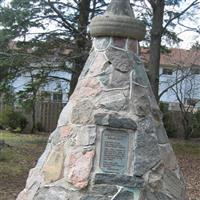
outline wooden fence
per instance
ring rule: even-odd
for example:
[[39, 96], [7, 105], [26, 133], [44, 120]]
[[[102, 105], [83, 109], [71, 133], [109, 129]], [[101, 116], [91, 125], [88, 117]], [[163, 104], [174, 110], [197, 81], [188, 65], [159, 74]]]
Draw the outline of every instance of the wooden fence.
[[0, 101], [0, 113], [4, 110], [4, 106], [6, 105], [2, 104], [4, 103]]
[[[37, 102], [36, 105], [36, 124], [40, 124], [40, 125], [45, 132], [51, 132], [56, 128], [58, 119], [63, 107], [67, 104], [59, 102], [58, 102]], [[27, 132], [31, 129], [32, 125], [32, 122], [31, 113], [25, 115], [29, 123], [28, 124], [25, 130]], [[2, 112], [3, 111], [5, 107], [4, 103], [0, 102], [0, 112]]]

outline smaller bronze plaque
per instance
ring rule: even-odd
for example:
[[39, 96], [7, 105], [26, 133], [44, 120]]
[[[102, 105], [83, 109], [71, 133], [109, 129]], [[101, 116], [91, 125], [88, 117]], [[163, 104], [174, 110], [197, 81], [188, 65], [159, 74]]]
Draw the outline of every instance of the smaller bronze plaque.
[[100, 167], [104, 172], [117, 173], [124, 173], [127, 168], [128, 156], [129, 136], [128, 132], [122, 131], [118, 131], [106, 129], [102, 134], [101, 146], [101, 150]]

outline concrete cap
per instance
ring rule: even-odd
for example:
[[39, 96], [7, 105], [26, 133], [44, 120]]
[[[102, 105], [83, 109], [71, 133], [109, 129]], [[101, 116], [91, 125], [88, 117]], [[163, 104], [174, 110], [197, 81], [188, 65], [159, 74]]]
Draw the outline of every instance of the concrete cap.
[[91, 36], [96, 37], [110, 36], [117, 37], [129, 38], [139, 40], [139, 41], [144, 39], [146, 31], [146, 28], [144, 24], [140, 21], [135, 19], [133, 11], [130, 4], [130, 0], [112, 0], [108, 7], [106, 12], [101, 16], [94, 17], [91, 22], [89, 27]]

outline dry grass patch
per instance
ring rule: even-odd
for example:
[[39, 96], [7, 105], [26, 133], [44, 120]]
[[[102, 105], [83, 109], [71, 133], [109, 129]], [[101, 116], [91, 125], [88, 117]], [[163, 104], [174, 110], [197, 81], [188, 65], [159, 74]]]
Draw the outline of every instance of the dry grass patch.
[[187, 183], [188, 196], [189, 196], [191, 200], [200, 200], [200, 140], [196, 139], [190, 141], [186, 141], [180, 140], [176, 139], [178, 140], [172, 140], [172, 144], [179, 162], [179, 164], [185, 176]]
[[0, 139], [5, 141], [9, 146], [4, 148], [0, 153], [0, 194], [1, 200], [14, 200], [19, 192], [24, 186], [30, 168], [34, 167], [39, 157], [43, 151], [47, 140], [48, 136], [44, 135], [25, 135], [12, 133], [4, 131], [0, 131]]

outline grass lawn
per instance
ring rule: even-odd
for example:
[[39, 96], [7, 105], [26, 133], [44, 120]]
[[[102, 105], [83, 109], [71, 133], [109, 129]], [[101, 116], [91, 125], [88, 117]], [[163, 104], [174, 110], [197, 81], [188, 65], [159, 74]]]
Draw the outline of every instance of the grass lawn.
[[20, 190], [22, 190], [25, 184], [26, 178], [28, 174], [30, 168], [34, 167], [39, 157], [43, 151], [45, 147], [48, 136], [44, 135], [26, 135], [7, 132], [0, 130], [0, 139], [6, 140], [4, 141], [10, 146], [3, 149], [0, 153], [0, 200], [12, 200], [16, 199], [16, 197]]
[[[45, 148], [48, 135], [25, 135], [6, 132], [0, 130], [0, 139], [3, 139], [10, 147], [5, 148], [4, 150], [0, 152], [0, 200], [15, 200], [17, 195], [24, 187], [25, 183], [28, 173], [29, 169], [35, 166], [37, 160]], [[181, 168], [184, 173], [187, 180], [188, 193], [192, 200], [200, 200], [200, 140], [188, 141], [188, 142], [177, 140], [171, 140], [174, 149], [177, 157]]]

